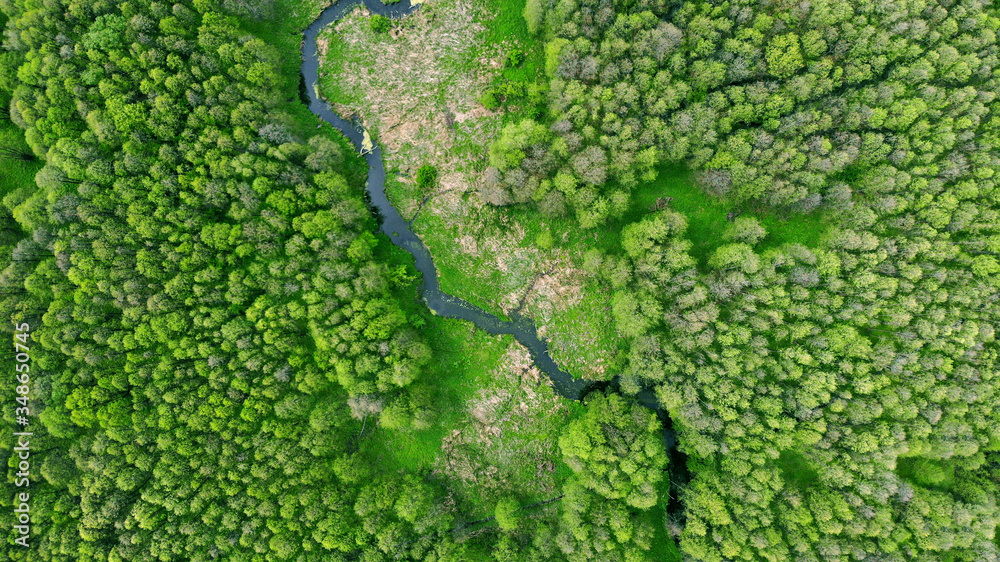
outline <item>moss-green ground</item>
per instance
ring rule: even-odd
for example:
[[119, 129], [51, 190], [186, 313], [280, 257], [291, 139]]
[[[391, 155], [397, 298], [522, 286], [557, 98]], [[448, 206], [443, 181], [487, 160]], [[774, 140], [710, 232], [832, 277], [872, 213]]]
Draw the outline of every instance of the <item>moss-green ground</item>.
[[[34, 177], [43, 164], [40, 160], [29, 162], [0, 158], [0, 198], [22, 187], [31, 189], [35, 189]], [[0, 121], [0, 147], [17, 149], [30, 152], [24, 140], [23, 132], [10, 121]]]
[[728, 204], [723, 200], [707, 194], [694, 183], [691, 173], [685, 167], [674, 165], [662, 165], [656, 180], [641, 185], [633, 194], [633, 212], [641, 212], [654, 203], [658, 197], [672, 197], [671, 208], [684, 214], [688, 220], [687, 234], [693, 245], [691, 253], [703, 267], [708, 257], [724, 241], [720, 235], [729, 224], [725, 216], [732, 210], [744, 216], [754, 216], [768, 232], [768, 236], [757, 245], [758, 251], [788, 243], [797, 243], [817, 247], [826, 227], [822, 214], [782, 214], [762, 207], [738, 207]]
[[488, 385], [489, 372], [496, 368], [501, 356], [514, 339], [510, 336], [492, 336], [480, 330], [473, 331], [471, 325], [465, 322], [432, 316], [423, 331], [434, 351], [434, 362], [424, 373], [425, 380], [431, 381], [435, 391], [435, 405], [438, 415], [437, 422], [427, 430], [394, 431], [378, 430], [365, 440], [362, 449], [373, 462], [388, 469], [399, 468], [419, 473], [432, 468], [441, 451], [442, 437], [453, 429], [465, 413], [463, 406], [479, 389]]

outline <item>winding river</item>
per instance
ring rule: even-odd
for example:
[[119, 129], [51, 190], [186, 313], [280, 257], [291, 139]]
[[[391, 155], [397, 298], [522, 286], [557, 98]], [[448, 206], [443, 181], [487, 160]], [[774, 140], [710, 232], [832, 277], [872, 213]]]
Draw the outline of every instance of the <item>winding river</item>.
[[[366, 189], [372, 203], [382, 218], [381, 229], [395, 244], [413, 255], [416, 267], [422, 275], [423, 282], [421, 288], [424, 301], [435, 314], [448, 318], [467, 320], [491, 334], [510, 334], [528, 349], [536, 365], [550, 378], [557, 393], [569, 399], [580, 400], [589, 390], [618, 387], [617, 379], [609, 382], [597, 382], [577, 379], [562, 369], [550, 356], [547, 344], [539, 338], [533, 320], [511, 312], [511, 320], [503, 320], [464, 300], [441, 291], [436, 269], [429, 251], [389, 200], [384, 189], [386, 173], [379, 146], [375, 144], [365, 155], [368, 168]], [[305, 31], [302, 46], [302, 73], [310, 111], [343, 133], [360, 152], [364, 135], [359, 128], [333, 111], [318, 94], [319, 62], [317, 39], [321, 30], [362, 4], [371, 12], [393, 18], [398, 18], [413, 12], [418, 6], [406, 0], [390, 5], [383, 4], [377, 0], [342, 0], [325, 9]], [[669, 420], [659, 405], [652, 391], [644, 390], [635, 397], [638, 402], [656, 412], [669, 428]], [[675, 446], [673, 436], [669, 429], [665, 432], [668, 448]]]

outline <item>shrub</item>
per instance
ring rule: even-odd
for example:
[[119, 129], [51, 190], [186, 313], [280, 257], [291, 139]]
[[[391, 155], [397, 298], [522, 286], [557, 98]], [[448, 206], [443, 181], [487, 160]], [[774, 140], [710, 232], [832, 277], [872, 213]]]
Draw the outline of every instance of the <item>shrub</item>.
[[505, 63], [506, 67], [510, 68], [514, 68], [520, 66], [525, 60], [526, 56], [523, 52], [519, 51], [513, 51], [507, 54]]
[[541, 249], [546, 250], [551, 248], [554, 242], [554, 238], [550, 230], [546, 229], [541, 232], [536, 236], [535, 241], [536, 246]]
[[493, 90], [489, 90], [482, 95], [479, 99], [480, 103], [488, 110], [494, 110], [500, 107], [501, 104], [499, 99], [496, 94]]
[[501, 530], [507, 532], [514, 531], [517, 527], [517, 519], [516, 512], [520, 507], [515, 499], [509, 497], [505, 497], [498, 502], [494, 512], [495, 518]]
[[383, 33], [388, 32], [391, 27], [392, 23], [388, 17], [376, 14], [371, 17], [369, 22], [371, 30], [377, 33]]
[[430, 190], [434, 188], [437, 182], [438, 172], [434, 166], [427, 164], [419, 167], [417, 174], [417, 185], [422, 190]]

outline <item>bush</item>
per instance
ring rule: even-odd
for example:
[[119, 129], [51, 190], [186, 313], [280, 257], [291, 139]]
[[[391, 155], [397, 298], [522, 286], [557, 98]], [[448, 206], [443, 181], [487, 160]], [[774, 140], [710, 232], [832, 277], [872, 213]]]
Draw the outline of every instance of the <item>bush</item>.
[[480, 103], [488, 110], [494, 110], [500, 107], [501, 104], [499, 99], [496, 94], [493, 90], [489, 90], [482, 95], [479, 99]]
[[388, 32], [391, 27], [392, 23], [388, 17], [376, 14], [371, 17], [369, 22], [371, 30], [377, 33], [383, 33]]
[[754, 245], [767, 236], [767, 231], [756, 218], [744, 216], [736, 218], [723, 234], [724, 239], [733, 240], [739, 242], [744, 242], [750, 245]]
[[434, 188], [437, 182], [438, 172], [434, 166], [428, 164], [420, 167], [417, 173], [417, 185], [422, 190], [428, 191]]
[[514, 68], [520, 66], [525, 60], [526, 56], [523, 52], [519, 51], [513, 51], [507, 54], [505, 63], [506, 67], [510, 68]]
[[536, 236], [535, 241], [536, 246], [541, 249], [546, 250], [551, 248], [554, 242], [553, 236], [550, 230], [546, 229], [541, 232]]
[[537, 34], [540, 30], [544, 15], [544, 9], [540, 0], [528, 0], [522, 14], [526, 22], [529, 32], [533, 35]]
[[502, 531], [509, 532], [515, 530], [518, 522], [516, 512], [520, 507], [515, 499], [509, 497], [505, 497], [498, 502], [494, 513], [496, 521]]

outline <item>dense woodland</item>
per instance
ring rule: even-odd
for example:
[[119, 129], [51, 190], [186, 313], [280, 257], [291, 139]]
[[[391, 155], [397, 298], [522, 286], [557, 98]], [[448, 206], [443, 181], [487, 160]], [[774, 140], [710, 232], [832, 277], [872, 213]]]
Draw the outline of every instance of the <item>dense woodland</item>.
[[[588, 252], [586, 265], [610, 291], [609, 313], [628, 350], [619, 393], [593, 392], [558, 438], [568, 475], [553, 509], [540, 515], [513, 497], [500, 500], [483, 521], [453, 508], [447, 483], [423, 473], [383, 470], [358, 451], [366, 432], [419, 430], [435, 423], [434, 360], [413, 310], [414, 277], [378, 258], [385, 244], [363, 199], [363, 165], [339, 135], [298, 112], [298, 76], [282, 63], [285, 53], [250, 31], [281, 12], [274, 3], [1, 0], [0, 102], [42, 166], [35, 183], [4, 195], [0, 212], [0, 298], [14, 320], [32, 325], [33, 451], [32, 548], [6, 547], [11, 560], [662, 560], [668, 531], [690, 560], [989, 560], [999, 556], [1000, 437], [997, 342], [1000, 206], [995, 179], [1000, 119], [993, 111], [998, 83], [997, 8], [977, 1], [852, 2], [832, 0], [805, 3], [529, 0], [524, 15], [545, 52], [545, 82], [514, 87], [539, 108], [507, 127], [492, 148], [482, 198], [499, 205], [524, 204], [550, 216], [571, 214], [587, 229], [624, 216], [636, 185], [655, 178], [658, 163], [681, 161], [697, 171], [704, 190], [741, 210], [709, 257], [692, 255], [687, 218], [666, 205], [623, 227], [620, 252]], [[754, 210], [824, 214], [831, 230], [819, 246], [771, 244]], [[651, 386], [672, 417], [691, 480], [673, 481], [659, 419], [628, 396]], [[14, 494], [10, 433], [0, 441], [8, 462], [7, 498]], [[1, 401], [13, 404], [13, 385], [0, 385]]]
[[[736, 216], [717, 248], [700, 262], [691, 252], [686, 216], [664, 208], [622, 229], [622, 254], [589, 254], [588, 263], [613, 291], [612, 309], [619, 334], [631, 342], [623, 389], [654, 386], [675, 422], [694, 479], [683, 487], [684, 519], [679, 545], [695, 560], [990, 560], [1000, 555], [996, 537], [1000, 475], [997, 342], [1000, 202], [996, 180], [1000, 119], [995, 112], [1000, 64], [996, 34], [1000, 21], [995, 6], [980, 1], [850, 2], [836, 0], [783, 5], [753, 2], [564, 1], [530, 1], [524, 13], [545, 42], [548, 100], [545, 117], [509, 125], [493, 148], [483, 197], [496, 204], [527, 203], [552, 216], [572, 211], [582, 228], [594, 227], [623, 214], [634, 185], [655, 175], [658, 161], [680, 161], [697, 171], [703, 190], [732, 204]], [[786, 214], [822, 213], [831, 227], [820, 246], [770, 244], [754, 209]]]
[[297, 91], [295, 78], [277, 74], [276, 53], [213, 3], [8, 2], [2, 6], [7, 17], [3, 65], [10, 119], [23, 128], [32, 152], [47, 162], [36, 178], [38, 186], [6, 195], [3, 205], [26, 235], [13, 247], [2, 274], [4, 309], [32, 325], [35, 423], [37, 477], [32, 506], [37, 518], [31, 551], [10, 547], [11, 559], [124, 560], [292, 559], [316, 552], [412, 552], [414, 556], [449, 547], [433, 534], [450, 526], [448, 516], [426, 506], [436, 493], [423, 479], [375, 472], [352, 456], [363, 420], [381, 413], [383, 426], [420, 426], [433, 416], [420, 376], [431, 352], [392, 295], [400, 274], [374, 261], [374, 219], [362, 201], [359, 168], [347, 145], [327, 131], [295, 132], [294, 119], [281, 111]]

